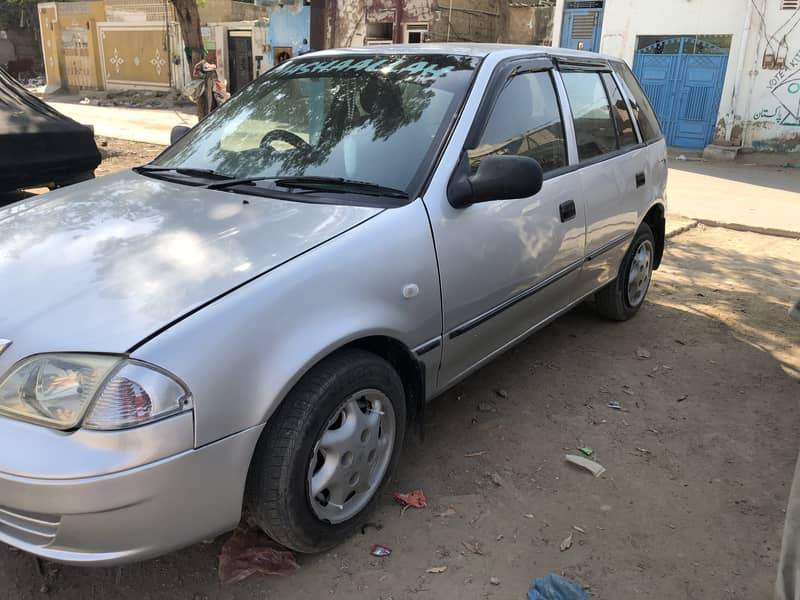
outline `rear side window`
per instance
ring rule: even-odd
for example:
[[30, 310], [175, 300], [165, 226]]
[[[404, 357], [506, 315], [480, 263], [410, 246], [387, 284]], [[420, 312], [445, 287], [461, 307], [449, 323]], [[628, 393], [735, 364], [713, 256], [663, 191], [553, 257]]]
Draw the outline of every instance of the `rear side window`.
[[605, 88], [599, 72], [563, 72], [562, 76], [573, 116], [579, 159], [585, 161], [617, 150], [617, 140], [616, 129]]
[[487, 121], [479, 142], [475, 148], [467, 151], [473, 173], [484, 156], [496, 154], [506, 154], [527, 156], [537, 160], [545, 173], [565, 166], [567, 162], [565, 135], [558, 102], [550, 72], [533, 72], [517, 75], [509, 80], [500, 94]]
[[612, 62], [612, 67], [622, 81], [625, 92], [629, 100], [644, 141], [648, 143], [660, 139], [663, 135], [657, 118], [647, 97], [633, 74], [626, 64], [618, 62]]
[[638, 142], [634, 129], [631, 116], [621, 93], [615, 81], [610, 73], [603, 73], [602, 77], [607, 90], [611, 105], [612, 111], [616, 126], [619, 142], [619, 147], [622, 149], [636, 145]]

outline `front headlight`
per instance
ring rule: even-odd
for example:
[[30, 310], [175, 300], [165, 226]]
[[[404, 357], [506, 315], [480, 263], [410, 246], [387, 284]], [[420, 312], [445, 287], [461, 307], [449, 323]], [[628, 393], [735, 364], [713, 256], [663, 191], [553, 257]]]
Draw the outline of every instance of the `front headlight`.
[[34, 356], [19, 363], [0, 384], [0, 413], [17, 418], [64, 430], [72, 429], [83, 423], [83, 427], [106, 430], [128, 428], [163, 418], [190, 406], [189, 392], [171, 376], [146, 364], [128, 360], [115, 356], [65, 353]]

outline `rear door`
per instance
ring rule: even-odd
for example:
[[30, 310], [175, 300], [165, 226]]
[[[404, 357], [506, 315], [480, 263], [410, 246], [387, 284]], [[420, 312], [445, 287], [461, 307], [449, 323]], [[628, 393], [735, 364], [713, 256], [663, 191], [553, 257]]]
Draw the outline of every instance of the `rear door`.
[[556, 91], [558, 82], [550, 60], [516, 61], [498, 68], [468, 137], [464, 152], [473, 172], [484, 158], [493, 154], [515, 154], [535, 158], [543, 167], [545, 180], [542, 190], [533, 197], [485, 202], [458, 209], [452, 208], [445, 198], [427, 198], [439, 263], [443, 297], [444, 343], [439, 386], [445, 387], [569, 304], [584, 256], [585, 218], [576, 177], [567, 173], [569, 161], [562, 106]]
[[608, 65], [576, 67], [562, 66], [561, 73], [573, 120], [579, 165], [578, 173], [583, 203], [586, 208], [586, 260], [576, 287], [576, 295], [582, 296], [591, 292], [615, 277], [619, 266], [638, 224], [643, 204], [643, 192], [647, 181], [644, 148], [637, 137], [632, 118], [622, 93]]

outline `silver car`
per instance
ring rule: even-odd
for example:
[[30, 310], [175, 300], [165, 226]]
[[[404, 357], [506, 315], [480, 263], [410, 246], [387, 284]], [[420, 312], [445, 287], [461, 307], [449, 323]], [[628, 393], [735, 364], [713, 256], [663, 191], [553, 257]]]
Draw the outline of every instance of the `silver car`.
[[75, 564], [108, 565], [156, 556], [233, 529], [245, 506], [270, 537], [299, 552], [329, 549], [363, 522], [399, 459], [409, 424], [422, 417], [424, 404], [573, 306], [593, 296], [600, 314], [622, 321], [639, 311], [664, 248], [666, 148], [656, 117], [629, 68], [617, 59], [559, 49], [479, 45], [418, 45], [324, 51], [288, 61], [256, 80], [173, 144], [151, 164], [10, 205], [0, 215], [0, 541], [49, 559]]

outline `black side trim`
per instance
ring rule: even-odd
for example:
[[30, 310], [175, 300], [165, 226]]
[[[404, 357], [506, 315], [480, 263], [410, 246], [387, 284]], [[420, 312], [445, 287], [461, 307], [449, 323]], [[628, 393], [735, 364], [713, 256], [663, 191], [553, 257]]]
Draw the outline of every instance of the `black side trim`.
[[582, 266], [585, 261], [582, 259], [569, 265], [565, 268], [543, 280], [537, 284], [523, 291], [503, 302], [487, 312], [468, 321], [452, 330], [449, 334], [449, 338], [453, 339], [460, 336], [511, 307], [571, 273]]
[[437, 337], [421, 345], [414, 349], [415, 355], [420, 356], [440, 346], [441, 344], [441, 338]]
[[585, 262], [589, 262], [597, 258], [601, 255], [611, 250], [634, 236], [634, 232], [630, 232], [611, 241], [594, 251], [586, 257]]
[[448, 335], [449, 339], [454, 339], [473, 329], [518, 303], [526, 299], [559, 280], [579, 268], [585, 263], [595, 259], [630, 239], [635, 235], [631, 232], [617, 238], [599, 248], [583, 259], [577, 261], [533, 286], [521, 292], [486, 312], [454, 328]]

